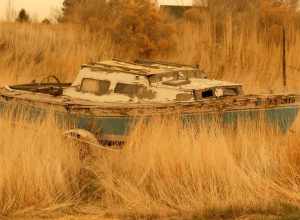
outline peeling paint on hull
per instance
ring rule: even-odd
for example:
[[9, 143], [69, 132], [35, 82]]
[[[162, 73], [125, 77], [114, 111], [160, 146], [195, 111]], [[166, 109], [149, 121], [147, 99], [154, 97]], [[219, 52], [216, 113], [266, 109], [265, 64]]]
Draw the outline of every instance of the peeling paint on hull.
[[[12, 107], [12, 105], [7, 103], [0, 103], [1, 112], [5, 112], [9, 109], [13, 109], [12, 114], [14, 118], [21, 113], [25, 113], [25, 117], [29, 120], [44, 120], [49, 112], [53, 112], [56, 120], [59, 125], [68, 127], [88, 130], [102, 139], [107, 136], [117, 137], [116, 139], [120, 138], [129, 134], [131, 128], [141, 119], [145, 121], [151, 120], [151, 116], [144, 117], [140, 116], [136, 117], [132, 116], [101, 116], [70, 113], [66, 111], [57, 110], [53, 107], [47, 110], [47, 108], [40, 108], [36, 106], [17, 103]], [[164, 117], [177, 117], [187, 126], [196, 125], [202, 123], [209, 125], [217, 119], [223, 126], [236, 126], [238, 122], [242, 121], [249, 122], [258, 122], [263, 118], [270, 127], [279, 128], [283, 133], [287, 132], [297, 118], [299, 107], [293, 105], [291, 106], [276, 107], [265, 109], [260, 108], [233, 110], [235, 111], [206, 112], [174, 114], [162, 115]]]

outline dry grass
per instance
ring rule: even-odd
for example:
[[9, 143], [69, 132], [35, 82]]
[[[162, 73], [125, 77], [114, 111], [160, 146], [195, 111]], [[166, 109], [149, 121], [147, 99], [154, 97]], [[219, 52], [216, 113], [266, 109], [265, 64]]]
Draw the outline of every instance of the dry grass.
[[114, 50], [109, 38], [104, 35], [91, 35], [88, 31], [80, 30], [78, 26], [55, 25], [51, 26], [47, 25], [32, 24], [0, 23], [0, 52], [1, 56], [0, 67], [1, 80], [3, 83], [20, 82], [30, 81], [34, 79], [40, 79], [49, 75], [57, 75], [62, 81], [71, 81], [77, 73], [81, 64], [106, 58], [112, 57]]
[[139, 214], [175, 215], [179, 213], [185, 215], [216, 216], [221, 215], [238, 216], [243, 214], [275, 212], [284, 209], [284, 205], [289, 205], [299, 207], [300, 198], [299, 189], [299, 143], [296, 132], [287, 137], [265, 127], [263, 123], [253, 130], [253, 125], [239, 125], [237, 130], [229, 131], [216, 124], [209, 128], [201, 126], [197, 129], [191, 128], [184, 129], [176, 122], [157, 121], [149, 126], [138, 128], [124, 150], [118, 154], [108, 154], [103, 157], [103, 161], [94, 165], [101, 190], [101, 204], [112, 213]]
[[80, 190], [78, 179], [80, 168], [80, 163], [77, 150], [70, 145], [66, 145], [61, 137], [63, 133], [54, 125], [54, 121], [50, 119], [36, 124], [28, 123], [21, 118], [16, 120], [8, 117], [0, 119], [1, 138], [0, 143], [1, 148], [0, 153], [0, 164], [1, 168], [0, 173], [0, 215], [16, 214], [20, 214], [33, 211], [53, 211], [74, 205], [78, 202]]
[[[0, 118], [0, 215], [21, 215], [25, 213], [46, 213], [56, 211], [73, 211], [87, 205], [91, 206], [98, 212], [120, 216], [152, 215], [167, 216], [171, 215], [229, 217], [261, 213], [279, 215], [288, 211], [294, 206], [296, 211], [300, 207], [299, 180], [300, 161], [299, 120], [288, 135], [279, 134], [261, 125], [259, 130], [248, 125], [242, 126], [235, 132], [225, 131], [216, 125], [213, 130], [203, 126], [200, 133], [192, 129], [182, 129], [178, 123], [160, 122], [136, 130], [122, 152], [98, 152], [96, 160], [83, 163], [79, 159], [77, 147], [61, 138], [62, 130], [56, 127], [52, 119], [31, 125], [21, 119], [12, 123], [12, 119]], [[105, 34], [93, 35], [75, 26], [0, 23], [0, 64], [1, 84], [20, 82], [26, 82], [52, 74], [56, 74], [64, 81], [71, 81], [76, 75], [80, 64], [114, 56], [126, 57], [126, 54], [120, 54]], [[178, 41], [177, 52], [172, 56], [158, 55], [167, 59], [190, 63], [199, 63], [212, 77], [246, 83], [247, 92], [256, 92], [264, 89], [282, 91], [279, 59], [280, 55], [280, 47], [273, 45], [267, 47], [257, 41], [253, 33], [226, 44], [217, 49], [211, 40], [211, 25], [185, 24], [178, 26]], [[298, 53], [300, 45], [295, 41], [288, 54], [288, 65], [299, 68]], [[297, 91], [299, 82], [296, 70], [289, 68], [289, 91]], [[79, 181], [82, 177], [82, 170], [88, 175], [88, 182]], [[295, 39], [299, 38], [299, 32], [294, 32]], [[232, 42], [234, 50], [229, 50]]]
[[[178, 45], [177, 52], [168, 58], [175, 61], [190, 63], [199, 63], [201, 68], [208, 73], [210, 77], [229, 81], [239, 82], [243, 84], [247, 92], [252, 93], [270, 92], [272, 90], [275, 92], [283, 92], [282, 65], [282, 49], [281, 44], [277, 45], [270, 39], [261, 39], [257, 37], [257, 30], [251, 24], [251, 31], [247, 30], [250, 28], [245, 24], [238, 29], [236, 36], [232, 40], [227, 39], [230, 35], [230, 28], [224, 30], [225, 39], [223, 43], [216, 44], [212, 39], [214, 33], [212, 29], [213, 25], [208, 22], [201, 25], [192, 23], [185, 22], [178, 27]], [[298, 51], [300, 47], [299, 41], [300, 33], [291, 26], [287, 41], [289, 45], [287, 52], [287, 62], [288, 88], [289, 92], [297, 92], [300, 84], [299, 77], [299, 64]], [[277, 25], [276, 33], [276, 38], [281, 43], [281, 29]], [[230, 18], [225, 17], [223, 21], [230, 25]], [[272, 32], [273, 28], [268, 31]]]
[[[129, 50], [125, 53], [116, 47], [105, 33], [92, 34], [75, 25], [48, 25], [0, 23], [0, 71], [2, 84], [30, 81], [34, 79], [40, 79], [49, 75], [57, 75], [62, 81], [72, 81], [76, 75], [81, 64], [102, 59], [107, 59], [113, 57], [121, 57], [127, 59], [127, 55], [132, 54]], [[218, 45], [212, 40], [213, 30], [208, 18], [205, 24], [198, 24], [185, 22], [177, 25], [177, 43], [173, 46], [177, 50], [172, 54], [158, 54], [157, 58], [176, 61], [183, 63], [199, 63], [202, 69], [209, 73], [209, 77], [243, 83], [247, 92], [254, 93], [270, 91], [283, 92], [281, 68], [281, 47], [270, 40], [258, 40], [256, 31], [249, 32], [246, 27], [241, 29], [239, 37], [233, 41], [226, 41]], [[288, 48], [288, 88], [290, 92], [297, 92], [300, 83], [298, 73], [300, 68], [299, 64], [298, 53], [300, 47], [299, 42], [300, 32], [291, 28], [288, 35], [291, 42]], [[225, 36], [231, 34], [225, 28]]]
[[239, 124], [238, 130], [223, 129], [217, 123], [210, 127], [184, 128], [175, 120], [167, 121], [158, 119], [147, 125], [139, 125], [122, 151], [118, 152], [94, 150], [93, 160], [79, 161], [79, 148], [63, 138], [61, 129], [57, 128], [51, 117], [44, 121], [32, 124], [20, 119], [11, 123], [12, 119], [1, 118], [0, 125], [2, 133], [0, 137], [1, 152], [0, 185], [0, 215], [9, 216], [35, 215], [50, 216], [54, 214], [79, 212], [110, 216], [157, 216], [161, 217], [180, 216], [190, 217], [197, 216], [220, 218], [224, 217], [229, 218], [258, 214], [279, 215], [300, 209], [300, 174], [299, 169], [300, 163], [299, 120], [293, 127], [294, 133], [290, 132], [287, 136], [273, 131], [264, 124], [252, 125]]

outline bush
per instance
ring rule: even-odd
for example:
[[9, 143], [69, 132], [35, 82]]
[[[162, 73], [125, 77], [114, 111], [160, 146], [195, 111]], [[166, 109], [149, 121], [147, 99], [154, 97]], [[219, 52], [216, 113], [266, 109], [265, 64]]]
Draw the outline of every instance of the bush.
[[[103, 31], [110, 35], [114, 43], [120, 46], [120, 50], [127, 51], [133, 51], [132, 56], [139, 56], [148, 58], [166, 53], [174, 47], [173, 34], [174, 30], [172, 25], [159, 10], [156, 5], [148, 0], [112, 0], [108, 2], [104, 0], [81, 0], [73, 1], [67, 0], [64, 4], [65, 8], [64, 9], [63, 21], [67, 22], [76, 23], [86, 26], [91, 31], [95, 33]], [[126, 54], [127, 57], [131, 55]]]
[[46, 18], [42, 20], [42, 24], [46, 24], [47, 25], [51, 24], [51, 21], [47, 18]]
[[25, 9], [21, 9], [16, 20], [17, 22], [21, 22], [21, 23], [25, 22], [29, 22], [30, 20], [30, 18]]

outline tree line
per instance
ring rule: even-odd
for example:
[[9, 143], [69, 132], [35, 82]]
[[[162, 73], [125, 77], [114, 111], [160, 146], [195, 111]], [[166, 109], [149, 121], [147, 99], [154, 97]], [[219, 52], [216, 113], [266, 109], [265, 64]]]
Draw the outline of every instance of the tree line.
[[[300, 16], [298, 10], [299, 3], [298, 0], [209, 0], [205, 1], [201, 0], [196, 1], [195, 7], [191, 7], [184, 12], [183, 17], [175, 19], [164, 11], [159, 9], [155, 1], [143, 0], [64, 0], [61, 13], [57, 18], [57, 22], [78, 25], [94, 34], [103, 33], [107, 34], [116, 45], [120, 45], [120, 50], [129, 51], [136, 47], [135, 54], [137, 56], [150, 57], [159, 54], [163, 54], [173, 50], [174, 48], [177, 23], [184, 22], [190, 22], [200, 24], [210, 22], [211, 27], [214, 29], [212, 38], [217, 42], [222, 42], [224, 30], [228, 25], [228, 19], [223, 19], [230, 16], [232, 31], [231, 35], [237, 35], [241, 26], [250, 28], [257, 27], [257, 35], [265, 35], [270, 27], [288, 25], [300, 26]], [[21, 9], [17, 17], [16, 21], [21, 23], [30, 22], [30, 17], [25, 9]], [[49, 19], [45, 19], [42, 23], [50, 23]]]

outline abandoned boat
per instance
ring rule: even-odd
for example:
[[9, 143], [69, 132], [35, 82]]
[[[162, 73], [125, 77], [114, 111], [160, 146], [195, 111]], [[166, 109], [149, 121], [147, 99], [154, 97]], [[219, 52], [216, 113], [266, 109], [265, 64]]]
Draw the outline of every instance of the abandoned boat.
[[9, 86], [0, 89], [0, 106], [1, 110], [11, 109], [11, 103], [15, 106], [14, 111], [21, 111], [35, 118], [45, 116], [49, 109], [53, 110], [58, 121], [64, 121], [73, 127], [66, 134], [74, 135], [79, 138], [83, 137], [103, 145], [114, 143], [123, 143], [138, 118], [150, 118], [154, 116], [178, 115], [186, 123], [197, 123], [215, 116], [219, 117], [223, 123], [234, 123], [239, 120], [258, 120], [262, 115], [271, 126], [277, 126], [285, 132], [290, 128], [297, 116], [299, 108], [299, 97], [295, 95], [244, 95], [242, 85], [234, 83], [207, 79], [206, 74], [196, 66], [183, 65], [174, 63], [147, 61], [140, 60], [133, 62], [128, 62], [114, 59], [90, 64], [82, 65], [78, 76], [72, 84], [61, 83], [54, 77], [57, 82], [52, 83], [48, 82]]

